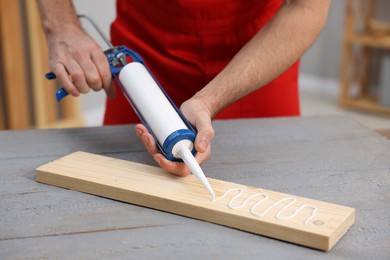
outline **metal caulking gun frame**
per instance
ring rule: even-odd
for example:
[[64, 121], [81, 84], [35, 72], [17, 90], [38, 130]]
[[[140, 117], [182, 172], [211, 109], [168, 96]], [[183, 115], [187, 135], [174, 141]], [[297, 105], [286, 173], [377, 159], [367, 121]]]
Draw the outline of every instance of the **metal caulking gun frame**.
[[[117, 83], [128, 100], [133, 109], [154, 139], [160, 151], [168, 160], [175, 161], [184, 161], [191, 171], [202, 183], [212, 196], [213, 200], [215, 198], [215, 194], [203, 172], [199, 165], [196, 161], [194, 157], [196, 153], [194, 142], [196, 137], [196, 133], [193, 127], [174, 103], [160, 84], [150, 71], [139, 54], [125, 46], [113, 47], [111, 44], [92, 19], [84, 15], [79, 15], [78, 18], [85, 18], [90, 21], [98, 32], [110, 47], [109, 49], [104, 52], [109, 63], [111, 73], [113, 78]], [[142, 114], [141, 109], [137, 108], [136, 103], [131, 98], [131, 97], [119, 79], [122, 70], [125, 66], [137, 64], [137, 63], [142, 64], [147, 73], [153, 80], [179, 117], [187, 128], [180, 128], [170, 133], [164, 140], [162, 145], [156, 135], [152, 130], [152, 128]], [[68, 95], [67, 91], [63, 88], [60, 88], [56, 93], [57, 102]], [[55, 74], [50, 72], [45, 75], [47, 79], [51, 80], [56, 78]], [[179, 144], [188, 142], [188, 141], [192, 143], [192, 152], [189, 148]], [[128, 62], [129, 57], [133, 62]], [[178, 154], [180, 155], [178, 159]]]

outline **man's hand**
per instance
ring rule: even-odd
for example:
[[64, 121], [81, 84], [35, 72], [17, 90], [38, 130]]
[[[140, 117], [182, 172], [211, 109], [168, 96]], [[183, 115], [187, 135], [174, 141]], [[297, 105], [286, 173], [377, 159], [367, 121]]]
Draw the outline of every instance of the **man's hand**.
[[38, 7], [49, 50], [49, 65], [51, 70], [56, 76], [60, 83], [70, 95], [77, 96], [81, 93], [86, 93], [91, 89], [97, 91], [104, 89], [110, 99], [115, 96], [115, 89], [112, 83], [109, 65], [103, 51], [100, 47], [92, 38], [87, 35], [81, 27], [71, 0], [37, 0]]
[[[214, 136], [214, 131], [211, 122], [211, 114], [205, 105], [202, 100], [192, 98], [183, 103], [181, 107], [181, 110], [190, 123], [194, 126], [197, 131], [197, 136], [195, 142], [195, 149], [198, 151], [195, 157], [198, 163], [201, 164], [205, 161], [210, 158], [211, 152], [211, 142]], [[139, 124], [135, 127], [136, 133], [156, 162], [165, 170], [179, 176], [187, 176], [190, 172], [189, 168], [183, 163], [169, 161], [159, 151], [153, 138], [143, 124]]]
[[49, 55], [49, 64], [50, 68], [67, 92], [73, 96], [77, 96], [81, 93], [87, 93], [91, 89], [98, 92], [103, 88], [109, 98], [115, 97], [115, 89], [112, 84], [111, 75], [108, 62], [104, 53], [98, 44], [85, 33], [82, 29], [77, 26], [71, 25], [64, 27], [62, 32], [51, 37], [48, 37]]

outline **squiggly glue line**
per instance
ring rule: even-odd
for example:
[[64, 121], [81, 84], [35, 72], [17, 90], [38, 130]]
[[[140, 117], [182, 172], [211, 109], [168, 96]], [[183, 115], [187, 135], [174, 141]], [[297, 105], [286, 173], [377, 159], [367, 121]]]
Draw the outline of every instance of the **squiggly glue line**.
[[235, 188], [226, 191], [221, 197], [213, 199], [213, 202], [225, 198], [230, 192], [239, 191], [236, 195], [231, 198], [227, 205], [230, 209], [237, 209], [242, 208], [253, 198], [260, 196], [263, 197], [258, 202], [251, 207], [250, 213], [255, 216], [261, 217], [267, 214], [271, 209], [275, 207], [279, 204], [285, 201], [291, 201], [276, 213], [275, 218], [279, 220], [287, 220], [291, 219], [296, 216], [299, 212], [305, 208], [313, 208], [311, 215], [305, 220], [305, 225], [308, 225], [314, 217], [318, 209], [317, 207], [310, 205], [302, 205], [298, 208], [291, 214], [287, 216], [281, 216], [284, 211], [297, 202], [296, 198], [289, 197], [281, 199], [275, 202], [270, 206], [260, 213], [256, 213], [256, 208], [269, 198], [267, 194], [260, 192], [252, 195], [246, 199], [239, 205], [234, 206], [233, 204], [235, 200], [243, 194], [243, 189], [239, 188]]

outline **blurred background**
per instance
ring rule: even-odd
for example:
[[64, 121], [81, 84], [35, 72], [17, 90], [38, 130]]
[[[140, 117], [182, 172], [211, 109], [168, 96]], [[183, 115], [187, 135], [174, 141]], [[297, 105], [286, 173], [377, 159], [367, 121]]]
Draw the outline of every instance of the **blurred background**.
[[[332, 2], [327, 24], [316, 42], [301, 59], [300, 86], [301, 110], [303, 116], [320, 115], [350, 115], [363, 124], [372, 129], [390, 129], [390, 0], [338, 0]], [[0, 30], [1, 35], [0, 54], [0, 129], [19, 129], [96, 126], [101, 126], [105, 103], [105, 96], [103, 92], [91, 92], [78, 98], [67, 97], [58, 105], [55, 98], [56, 83], [45, 79], [44, 74], [48, 72], [47, 59], [47, 50], [34, 0], [0, 0]], [[110, 25], [115, 17], [115, 1], [101, 0], [79, 0], [74, 2], [78, 13], [90, 16], [108, 37]], [[107, 50], [107, 46], [89, 23], [83, 20], [82, 25], [103, 48]]]

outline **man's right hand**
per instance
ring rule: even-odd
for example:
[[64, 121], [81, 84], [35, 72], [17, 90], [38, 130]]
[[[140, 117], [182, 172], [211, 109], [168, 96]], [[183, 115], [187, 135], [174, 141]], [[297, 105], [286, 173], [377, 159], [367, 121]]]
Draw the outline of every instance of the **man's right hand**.
[[108, 62], [104, 53], [98, 44], [92, 39], [80, 28], [72, 25], [65, 27], [61, 34], [53, 35], [48, 39], [49, 55], [49, 65], [51, 70], [56, 76], [60, 83], [70, 95], [77, 96], [81, 93], [87, 93], [91, 89], [98, 92], [103, 88], [109, 98], [115, 97], [115, 89], [112, 83], [111, 75]]
[[37, 0], [38, 7], [42, 21], [42, 25], [45, 33], [49, 51], [49, 65], [51, 70], [56, 76], [60, 83], [67, 92], [74, 96], [79, 96], [80, 93], [86, 93], [91, 89], [97, 91], [104, 89], [110, 99], [115, 96], [115, 89], [112, 83], [110, 68], [106, 57], [103, 51], [97, 43], [82, 29], [77, 17], [73, 4], [71, 0]]

